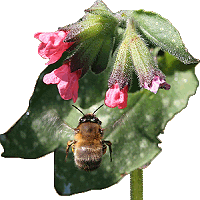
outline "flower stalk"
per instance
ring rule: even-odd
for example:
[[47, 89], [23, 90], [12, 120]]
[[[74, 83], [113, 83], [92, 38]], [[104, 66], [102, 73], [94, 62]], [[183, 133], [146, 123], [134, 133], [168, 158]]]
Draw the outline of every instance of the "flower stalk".
[[135, 169], [137, 170], [132, 171], [130, 175], [130, 192], [131, 200], [143, 200], [143, 169]]

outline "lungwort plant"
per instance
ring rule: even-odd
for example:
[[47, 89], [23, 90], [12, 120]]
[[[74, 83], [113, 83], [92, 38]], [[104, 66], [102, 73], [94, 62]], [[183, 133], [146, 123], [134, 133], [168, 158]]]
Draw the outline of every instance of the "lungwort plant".
[[[195, 66], [199, 61], [190, 54], [182, 41], [179, 33], [168, 20], [156, 13], [142, 10], [127, 10], [114, 13], [101, 1], [96, 1], [91, 7], [85, 10], [85, 15], [78, 21], [72, 24], [60, 27], [54, 32], [38, 32], [33, 36], [41, 42], [38, 48], [39, 55], [47, 60], [47, 67], [39, 76], [34, 92], [30, 100], [29, 107], [21, 118], [5, 133], [0, 136], [0, 141], [4, 148], [3, 157], [36, 158], [41, 157], [54, 151], [55, 159], [55, 189], [61, 195], [69, 195], [95, 189], [100, 189], [108, 187], [118, 182], [124, 175], [132, 172], [132, 186], [133, 198], [136, 199], [137, 191], [140, 187], [139, 194], [141, 198], [142, 185], [141, 178], [141, 168], [151, 162], [162, 150], [157, 146], [160, 142], [157, 137], [164, 129], [167, 123], [176, 114], [186, 107], [189, 97], [195, 94], [198, 84], [194, 71]], [[78, 110], [73, 108], [72, 104], [77, 106], [84, 114], [91, 113], [104, 103], [106, 104], [96, 114], [101, 121], [104, 132], [104, 139], [112, 142], [112, 163], [108, 152], [103, 156], [101, 166], [92, 172], [86, 172], [77, 168], [74, 163], [72, 150], [65, 161], [67, 142], [74, 139], [74, 128], [78, 126], [78, 121], [82, 115]], [[179, 102], [176, 106], [173, 102]]]

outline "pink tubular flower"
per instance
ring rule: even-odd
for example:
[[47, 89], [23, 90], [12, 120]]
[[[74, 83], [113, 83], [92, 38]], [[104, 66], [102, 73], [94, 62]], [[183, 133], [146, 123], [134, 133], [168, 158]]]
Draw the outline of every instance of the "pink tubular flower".
[[46, 32], [42, 33], [40, 32], [35, 34], [34, 37], [39, 40], [41, 41], [41, 43], [38, 48], [38, 53], [41, 57], [50, 59], [48, 63], [45, 64], [49, 65], [52, 64], [59, 60], [65, 50], [69, 48], [73, 43], [73, 42], [66, 43], [62, 41], [67, 37], [68, 32], [62, 31], [57, 31], [55, 32]]
[[71, 73], [70, 68], [70, 63], [63, 64], [63, 65], [57, 69], [53, 70], [51, 73], [47, 74], [43, 77], [43, 82], [46, 84], [57, 84], [58, 89], [61, 97], [65, 100], [73, 99], [74, 104], [75, 103], [78, 97], [78, 87], [79, 89], [78, 81], [80, 77], [81, 73], [81, 70], [77, 70], [77, 71]]
[[151, 85], [148, 85], [145, 81], [144, 86], [144, 88], [147, 89], [156, 94], [159, 88], [163, 89], [168, 90], [170, 89], [170, 85], [167, 83], [166, 82], [166, 81], [158, 76], [154, 76], [153, 81], [152, 79]]
[[106, 93], [105, 102], [106, 106], [113, 108], [117, 106], [118, 106], [119, 109], [122, 109], [126, 107], [127, 106], [128, 92], [127, 94], [128, 90], [128, 85], [127, 85], [121, 90], [120, 91], [118, 83], [115, 83], [111, 88], [110, 87]]

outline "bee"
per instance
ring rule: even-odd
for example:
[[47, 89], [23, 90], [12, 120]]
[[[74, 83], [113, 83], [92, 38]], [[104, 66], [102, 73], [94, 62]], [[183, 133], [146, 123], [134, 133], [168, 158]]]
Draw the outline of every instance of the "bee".
[[108, 145], [110, 154], [110, 160], [112, 163], [112, 147], [111, 149], [112, 142], [103, 140], [103, 130], [101, 127], [102, 122], [94, 115], [97, 110], [101, 108], [104, 104], [98, 108], [91, 114], [85, 114], [79, 109], [76, 106], [72, 105], [74, 107], [78, 110], [83, 114], [83, 116], [79, 121], [78, 127], [74, 129], [75, 133], [74, 140], [72, 140], [68, 141], [66, 151], [66, 160], [67, 158], [70, 146], [72, 147], [72, 151], [74, 154], [74, 161], [77, 167], [83, 170], [88, 171], [92, 171], [98, 168], [100, 168], [99, 167], [101, 163], [102, 157], [106, 152], [107, 146], [105, 145]]

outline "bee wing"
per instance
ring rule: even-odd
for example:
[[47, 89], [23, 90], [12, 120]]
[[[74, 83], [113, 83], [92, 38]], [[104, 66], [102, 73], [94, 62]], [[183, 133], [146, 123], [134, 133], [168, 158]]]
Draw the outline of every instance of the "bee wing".
[[108, 126], [107, 124], [107, 126], [103, 128], [103, 130], [106, 136], [108, 132], [109, 133], [112, 129], [114, 129], [118, 126], [119, 126], [124, 123], [124, 121], [127, 117], [127, 115], [126, 114], [122, 114], [122, 115], [119, 119], [115, 119], [117, 120], [111, 123], [110, 122]]
[[63, 121], [62, 125], [64, 128], [65, 129], [64, 132], [66, 140], [70, 140], [73, 139], [74, 135], [76, 132], [74, 128], [70, 127], [67, 123]]
[[74, 128], [70, 127], [66, 122], [63, 122], [63, 125], [68, 129], [75, 132]]

